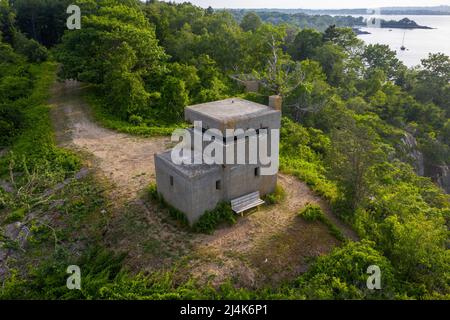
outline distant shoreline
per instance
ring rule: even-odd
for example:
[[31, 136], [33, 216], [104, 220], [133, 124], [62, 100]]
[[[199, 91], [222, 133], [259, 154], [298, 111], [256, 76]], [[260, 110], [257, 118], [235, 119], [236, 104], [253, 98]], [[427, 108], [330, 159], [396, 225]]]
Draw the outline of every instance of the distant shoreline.
[[[302, 13], [312, 15], [370, 15], [374, 12], [375, 8], [338, 9], [313, 9], [291, 8], [215, 8], [218, 10], [241, 10], [259, 12], [269, 12], [267, 11], [293, 14]], [[376, 8], [380, 10], [377, 14], [384, 15], [392, 15], [421, 16], [425, 15], [432, 16], [445, 16], [450, 15], [450, 6], [432, 6], [430, 7], [388, 7]]]
[[[282, 23], [294, 25], [301, 28], [313, 28], [321, 31], [325, 30], [326, 26], [334, 25], [338, 27], [350, 27], [358, 34], [371, 34], [359, 29], [369, 26], [367, 21], [376, 16], [367, 14], [363, 15], [341, 15], [315, 14], [300, 12], [295, 12], [298, 10], [276, 10], [272, 11], [263, 9], [254, 10], [246, 9], [223, 9], [220, 11], [226, 11], [231, 13], [237, 21], [241, 21], [246, 13], [250, 12], [254, 12], [260, 17], [263, 22], [270, 23], [277, 25]], [[379, 16], [377, 26], [386, 29], [407, 29], [411, 30], [416, 29], [434, 29], [430, 26], [420, 25], [407, 17], [400, 20], [389, 20], [380, 18]]]

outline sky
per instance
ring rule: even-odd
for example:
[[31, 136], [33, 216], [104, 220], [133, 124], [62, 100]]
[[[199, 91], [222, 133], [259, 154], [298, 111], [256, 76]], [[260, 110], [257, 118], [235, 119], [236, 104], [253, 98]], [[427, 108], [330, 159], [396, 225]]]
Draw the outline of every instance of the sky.
[[183, 2], [188, 1], [194, 4], [205, 8], [210, 6], [214, 8], [295, 8], [312, 9], [361, 8], [373, 8], [391, 6], [425, 6], [446, 5], [450, 5], [450, 0], [368, 0], [341, 0], [337, 1], [327, 0], [175, 0], [175, 2]]

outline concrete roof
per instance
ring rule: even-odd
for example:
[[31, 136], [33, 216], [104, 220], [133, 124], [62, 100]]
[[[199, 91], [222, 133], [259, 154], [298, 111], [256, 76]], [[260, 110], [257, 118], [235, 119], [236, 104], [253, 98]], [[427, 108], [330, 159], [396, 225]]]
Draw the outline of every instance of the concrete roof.
[[[172, 162], [171, 154], [172, 150], [169, 150], [162, 153], [157, 154], [156, 156], [161, 159], [181, 174], [189, 178], [193, 178], [195, 177], [204, 175], [216, 170], [220, 169], [221, 165], [215, 164], [210, 165], [204, 163], [200, 164], [184, 164], [178, 165]], [[194, 152], [191, 152], [192, 159], [191, 163], [193, 163]], [[195, 155], [200, 156], [203, 154], [195, 152]]]
[[186, 107], [189, 111], [198, 113], [221, 122], [241, 120], [263, 115], [270, 113], [277, 112], [277, 111], [265, 105], [264, 105], [239, 98], [231, 98], [223, 100], [194, 105]]

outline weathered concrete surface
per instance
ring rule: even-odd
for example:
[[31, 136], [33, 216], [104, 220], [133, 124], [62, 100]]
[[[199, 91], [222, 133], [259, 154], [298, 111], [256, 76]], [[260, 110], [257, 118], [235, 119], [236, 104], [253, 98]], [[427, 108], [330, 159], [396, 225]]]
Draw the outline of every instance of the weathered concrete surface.
[[269, 128], [276, 129], [280, 127], [281, 112], [264, 105], [238, 98], [233, 98], [206, 103], [185, 107], [185, 120], [192, 123], [195, 121], [202, 121], [204, 128], [212, 128], [220, 130], [225, 134], [225, 129], [235, 129], [240, 128], [245, 130], [251, 128], [255, 129], [264, 128]]
[[[199, 155], [203, 162], [204, 149], [211, 143], [217, 144], [217, 148], [223, 152], [223, 157], [214, 165], [197, 164], [187, 165], [175, 165], [172, 161], [170, 151], [155, 156], [155, 160], [158, 191], [169, 204], [185, 213], [190, 223], [194, 223], [203, 215], [206, 210], [211, 210], [221, 201], [228, 201], [252, 192], [259, 191], [261, 196], [271, 193], [275, 190], [277, 179], [277, 166], [273, 175], [261, 175], [261, 161], [258, 151], [261, 146], [263, 133], [269, 137], [266, 141], [268, 154], [271, 155], [271, 137], [276, 138], [275, 145], [279, 145], [279, 138], [270, 131], [281, 127], [281, 111], [263, 105], [237, 98], [223, 100], [190, 106], [185, 109], [185, 119], [192, 122], [201, 121], [204, 129], [218, 129], [225, 135], [227, 129], [253, 129], [251, 136], [243, 137], [236, 133], [224, 140], [223, 137], [215, 137], [214, 142], [205, 142], [203, 131], [196, 128], [190, 131], [191, 144], [184, 145], [192, 150], [189, 161], [193, 160], [195, 154]], [[240, 154], [245, 155], [244, 161], [239, 163], [238, 159]], [[231, 151], [233, 155], [231, 163], [228, 155]], [[250, 148], [251, 139], [254, 143], [254, 148]], [[250, 155], [254, 156], [254, 162], [250, 161]], [[196, 145], [195, 140], [203, 142]], [[267, 128], [267, 132], [260, 131]]]
[[[193, 164], [189, 165], [175, 165], [172, 161], [170, 156], [171, 152], [169, 151], [155, 155], [156, 179], [158, 191], [168, 203], [180, 211], [184, 212], [190, 224], [194, 224], [201, 216], [205, 211], [214, 209], [219, 202], [223, 199], [223, 190], [216, 190], [216, 181], [222, 180], [222, 169], [220, 165]], [[171, 179], [173, 183], [171, 186]]]

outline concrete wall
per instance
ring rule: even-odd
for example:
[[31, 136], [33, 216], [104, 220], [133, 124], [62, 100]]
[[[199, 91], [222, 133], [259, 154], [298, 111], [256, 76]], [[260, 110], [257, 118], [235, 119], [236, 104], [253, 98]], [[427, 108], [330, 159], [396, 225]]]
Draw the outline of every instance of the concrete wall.
[[267, 176], [260, 175], [255, 177], [255, 169], [259, 166], [249, 165], [237, 165], [235, 166], [226, 166], [224, 170], [224, 179], [226, 182], [226, 192], [224, 196], [225, 200], [229, 201], [233, 199], [255, 191], [259, 191], [261, 196], [274, 192], [277, 181], [277, 175]]
[[275, 111], [264, 115], [249, 118], [245, 117], [234, 122], [230, 127], [235, 128], [249, 129], [250, 128], [258, 129], [262, 128], [279, 129], [281, 125], [281, 111]]
[[[218, 170], [218, 171], [209, 172], [209, 173], [202, 176], [196, 177], [192, 182], [192, 207], [191, 211], [188, 215], [189, 220], [191, 224], [195, 223], [204, 213], [206, 211], [211, 210], [215, 208], [219, 202], [223, 201], [224, 187], [225, 184], [223, 178], [222, 172]], [[221, 187], [220, 191], [216, 189], [216, 181], [220, 180]]]
[[[191, 225], [198, 221], [205, 211], [212, 210], [222, 201], [229, 201], [233, 199], [258, 190], [262, 196], [274, 192], [277, 181], [277, 176], [262, 176], [264, 175], [255, 176], [255, 169], [259, 166], [251, 165], [241, 165], [217, 167], [217, 170], [212, 170], [198, 176], [190, 178], [182, 174], [164, 160], [155, 155], [156, 180], [158, 191], [167, 202], [175, 208], [185, 213], [188, 220]], [[216, 182], [220, 180], [220, 190], [216, 190]], [[173, 186], [170, 185], [170, 176], [173, 176]]]
[[[171, 166], [166, 161], [155, 155], [156, 182], [158, 191], [162, 196], [170, 205], [184, 213], [191, 225], [198, 221], [205, 211], [214, 209], [220, 201], [224, 200], [224, 187], [225, 183], [223, 177], [222, 168], [218, 167], [216, 170], [212, 170], [196, 177], [190, 178], [182, 174]], [[221, 189], [216, 191], [216, 181], [220, 180]], [[173, 186], [170, 185], [170, 177], [173, 176]]]
[[[187, 173], [167, 161], [155, 155], [156, 178], [158, 191], [172, 206], [185, 213], [190, 223], [193, 224], [203, 215], [205, 211], [214, 209], [220, 201], [229, 201], [233, 199], [258, 190], [262, 196], [274, 192], [277, 181], [277, 175], [268, 176], [260, 175], [255, 175], [255, 168], [261, 166], [251, 164], [214, 166], [214, 168], [190, 175], [191, 171]], [[186, 119], [203, 121], [203, 125], [221, 130], [240, 128], [246, 130], [250, 128], [257, 129], [265, 128], [269, 129], [279, 129], [281, 125], [281, 111], [275, 111], [253, 116], [242, 116], [231, 122], [221, 123], [215, 119], [199, 113], [186, 110]], [[221, 190], [216, 190], [216, 180], [221, 180]], [[174, 185], [170, 186], [170, 175], [174, 180]], [[246, 150], [246, 158], [248, 162], [248, 144]], [[204, 142], [204, 147], [211, 142]]]
[[203, 127], [207, 129], [213, 128], [222, 131], [225, 136], [226, 129], [235, 129], [240, 128], [245, 130], [251, 128], [255, 129], [264, 128], [279, 129], [281, 124], [281, 111], [277, 110], [271, 110], [267, 113], [259, 115], [249, 116], [242, 116], [232, 121], [224, 122], [199, 112], [187, 108], [185, 111], [185, 120], [192, 123], [195, 121], [202, 121]]
[[[155, 166], [157, 190], [169, 204], [186, 214], [192, 212], [192, 192], [193, 190], [191, 181], [168, 165], [165, 161], [156, 155], [155, 156]], [[170, 184], [170, 176], [172, 176], [174, 181], [173, 187]]]

